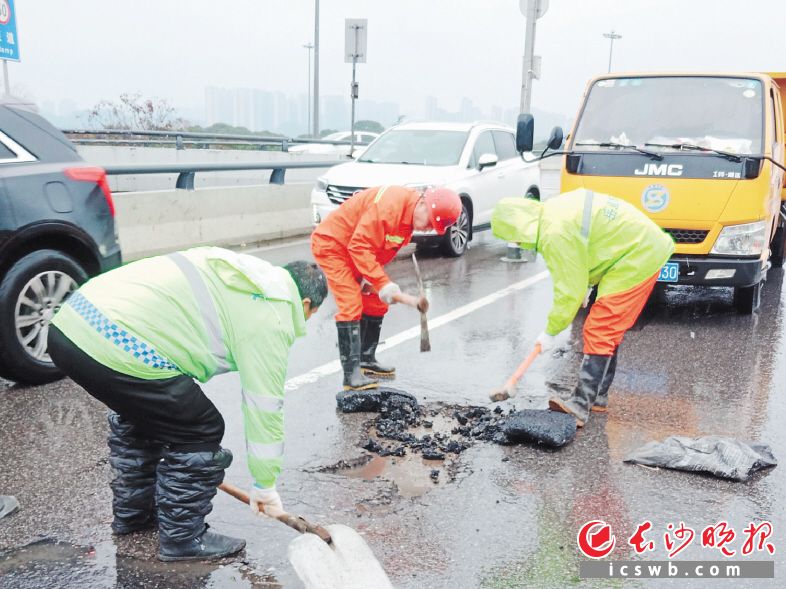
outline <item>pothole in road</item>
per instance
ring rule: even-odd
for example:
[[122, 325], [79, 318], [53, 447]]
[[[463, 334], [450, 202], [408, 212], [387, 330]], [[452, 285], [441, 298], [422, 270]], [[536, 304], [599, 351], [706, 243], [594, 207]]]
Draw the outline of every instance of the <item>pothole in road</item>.
[[411, 395], [395, 389], [379, 389], [371, 393], [359, 394], [354, 398], [342, 397], [338, 406], [346, 412], [367, 411], [379, 412], [377, 416], [365, 424], [364, 434], [360, 446], [369, 453], [354, 460], [341, 462], [318, 470], [369, 481], [380, 479], [393, 483], [399, 495], [405, 497], [421, 496], [435, 487], [443, 486], [455, 480], [461, 465], [459, 458], [461, 453], [479, 441], [506, 443], [502, 428], [506, 416], [501, 408], [447, 406], [443, 405], [421, 406]]

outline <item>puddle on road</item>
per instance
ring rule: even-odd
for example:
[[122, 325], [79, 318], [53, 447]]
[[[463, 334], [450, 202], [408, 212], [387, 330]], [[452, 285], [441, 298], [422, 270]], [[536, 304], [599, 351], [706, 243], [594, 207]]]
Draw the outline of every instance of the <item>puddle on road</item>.
[[356, 466], [349, 466], [342, 470], [334, 471], [338, 474], [352, 478], [370, 481], [379, 478], [393, 482], [396, 486], [399, 494], [404, 497], [415, 497], [423, 495], [433, 488], [446, 484], [448, 478], [442, 471], [445, 461], [441, 460], [428, 460], [416, 455], [409, 454], [403, 457], [381, 456], [374, 456], [364, 464]]
[[[208, 562], [204, 561], [165, 563], [155, 559], [155, 534], [140, 535], [136, 538], [126, 537], [115, 539], [118, 548], [111, 542], [102, 542], [94, 546], [82, 546], [50, 539], [35, 542], [0, 554], [0, 586], [19, 589], [62, 588], [78, 587], [82, 589], [113, 587], [120, 589], [129, 589], [139, 587], [166, 587], [170, 589], [184, 589], [236, 587], [259, 589], [278, 589], [282, 586], [272, 574], [265, 572], [256, 572], [248, 561], [231, 558]], [[137, 551], [139, 557], [120, 556], [120, 546], [135, 540], [146, 549]]]
[[6, 552], [0, 553], [0, 577], [12, 587], [36, 589], [42, 587], [86, 587], [95, 586], [96, 580], [105, 576], [105, 571], [96, 558], [96, 549], [91, 546], [82, 546], [46, 539]]

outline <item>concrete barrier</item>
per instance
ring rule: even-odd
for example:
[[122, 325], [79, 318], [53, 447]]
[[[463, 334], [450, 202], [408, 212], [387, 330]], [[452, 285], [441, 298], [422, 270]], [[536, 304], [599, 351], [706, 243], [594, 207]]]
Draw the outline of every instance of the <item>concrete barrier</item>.
[[173, 189], [169, 190], [117, 193], [114, 197], [120, 241], [124, 260], [129, 261], [149, 256], [200, 245], [235, 246], [306, 234], [311, 231], [310, 183], [212, 188], [201, 188], [191, 191]]

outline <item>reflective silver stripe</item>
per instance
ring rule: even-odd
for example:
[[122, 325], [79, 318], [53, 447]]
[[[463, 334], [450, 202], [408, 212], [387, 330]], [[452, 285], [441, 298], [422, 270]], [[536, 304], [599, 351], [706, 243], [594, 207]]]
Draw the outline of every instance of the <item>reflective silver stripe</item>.
[[581, 234], [585, 239], [589, 237], [591, 221], [592, 219], [592, 208], [594, 196], [594, 192], [589, 190], [585, 190], [585, 199], [583, 215], [582, 228]]
[[283, 397], [275, 397], [253, 394], [243, 389], [243, 397], [245, 401], [249, 406], [258, 411], [271, 413], [275, 412], [279, 412], [283, 409], [284, 401]]
[[221, 374], [230, 371], [219, 318], [213, 299], [209, 292], [207, 287], [196, 266], [180, 253], [173, 253], [168, 256], [178, 267], [183, 273], [189, 282], [207, 328], [209, 344], [212, 354], [217, 364], [216, 374]]
[[282, 457], [284, 452], [284, 442], [266, 444], [247, 441], [247, 447], [248, 453], [255, 458], [260, 459], [273, 459]]

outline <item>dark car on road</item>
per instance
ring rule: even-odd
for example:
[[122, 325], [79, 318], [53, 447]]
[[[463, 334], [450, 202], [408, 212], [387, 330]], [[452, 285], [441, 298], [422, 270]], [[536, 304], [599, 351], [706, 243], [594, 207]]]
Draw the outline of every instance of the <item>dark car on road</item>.
[[47, 337], [50, 319], [72, 292], [90, 277], [119, 265], [121, 257], [114, 219], [114, 206], [104, 170], [85, 163], [66, 136], [27, 106], [6, 101], [0, 103], [0, 377], [31, 384], [49, 382], [62, 376], [47, 354]]

